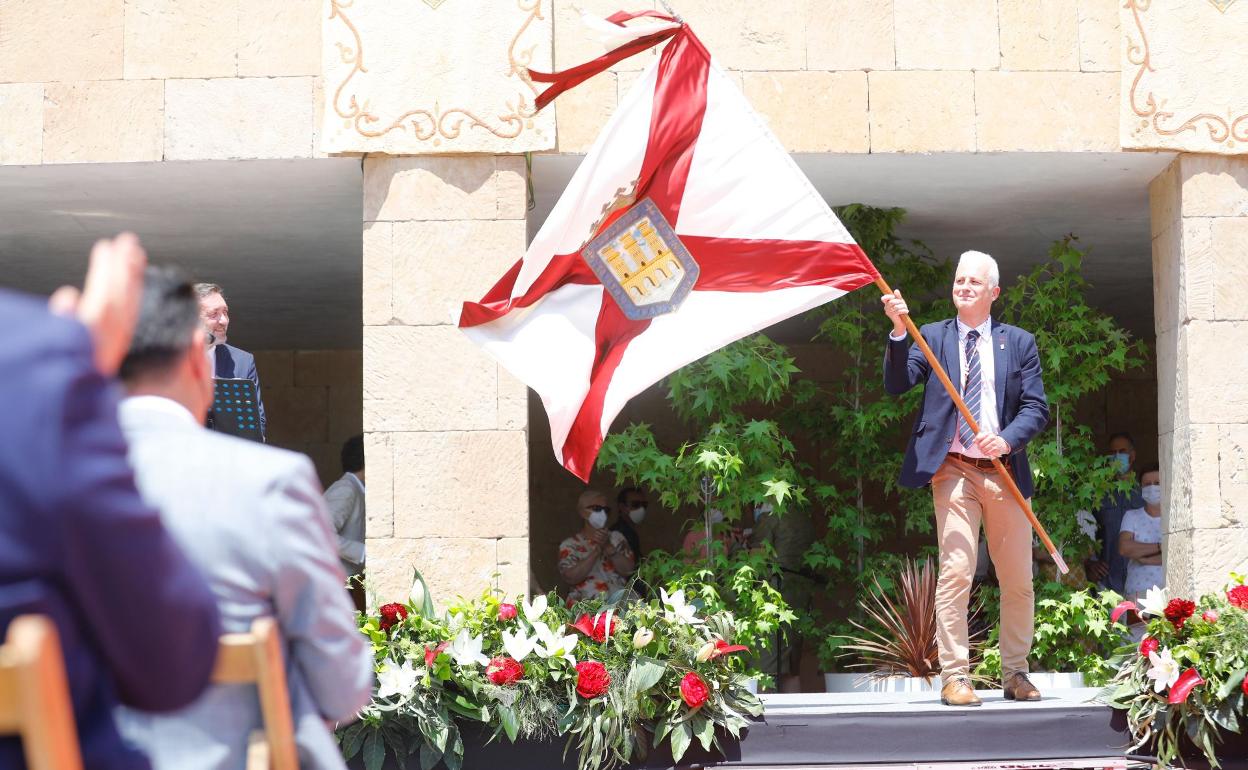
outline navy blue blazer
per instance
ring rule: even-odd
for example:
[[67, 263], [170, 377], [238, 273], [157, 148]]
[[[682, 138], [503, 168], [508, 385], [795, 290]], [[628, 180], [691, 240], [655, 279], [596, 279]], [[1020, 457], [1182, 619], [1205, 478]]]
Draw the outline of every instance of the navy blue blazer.
[[[1034, 336], [1024, 330], [993, 320], [992, 333], [996, 398], [1000, 428], [999, 435], [1012, 447], [1008, 461], [1021, 492], [1028, 498], [1035, 493], [1026, 451], [1026, 444], [1046, 426], [1049, 412], [1043, 386], [1040, 362]], [[890, 340], [887, 345], [884, 362], [884, 382], [887, 393], [899, 396], [921, 382], [925, 385], [924, 399], [908, 444], [900, 478], [902, 486], [916, 488], [927, 485], [946, 457], [955, 436], [957, 412], [956, 407], [918, 346], [907, 340]], [[961, 377], [956, 318], [922, 326], [920, 331], [953, 382], [960, 387]]]
[[[136, 488], [118, 418], [119, 390], [95, 370], [91, 340], [80, 323], [50, 315], [40, 302], [0, 290], [0, 372], [0, 497], [0, 631], [17, 615], [32, 613], [50, 616], [59, 632], [85, 766], [94, 770], [146, 770], [149, 760], [120, 738], [111, 711], [118, 702], [144, 710], [169, 711], [190, 704], [209, 683], [220, 627], [216, 602], [206, 583], [168, 534], [156, 511], [144, 504]], [[0, 768], [24, 768], [20, 745], [15, 738], [0, 739]]]
[[215, 359], [216, 376], [220, 378], [248, 378], [254, 383], [259, 417], [261, 439], [265, 439], [266, 427], [266, 417], [262, 399], [258, 374], [253, 354], [228, 344], [222, 344], [215, 347]]

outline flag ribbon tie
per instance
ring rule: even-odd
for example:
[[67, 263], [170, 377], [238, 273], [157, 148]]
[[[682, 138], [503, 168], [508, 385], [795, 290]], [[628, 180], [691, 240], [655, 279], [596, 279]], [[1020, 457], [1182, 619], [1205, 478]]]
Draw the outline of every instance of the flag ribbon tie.
[[529, 77], [536, 82], [552, 84], [535, 99], [535, 110], [539, 111], [560, 95], [623, 60], [629, 58], [671, 38], [687, 28], [674, 17], [655, 11], [617, 12], [606, 20], [623, 27], [626, 21], [642, 17], [651, 17], [680, 24], [680, 26], [663, 30], [638, 38], [616, 48], [590, 61], [558, 72], [546, 73], [528, 70]]

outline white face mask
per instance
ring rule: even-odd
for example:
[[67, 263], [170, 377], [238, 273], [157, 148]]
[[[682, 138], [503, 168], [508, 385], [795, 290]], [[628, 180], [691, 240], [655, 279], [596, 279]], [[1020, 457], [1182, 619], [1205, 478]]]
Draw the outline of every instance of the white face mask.
[[634, 508], [629, 511], [629, 517], [634, 524], [640, 524], [645, 518], [647, 510], [644, 506]]
[[588, 518], [588, 521], [591, 527], [595, 529], [601, 529], [605, 527], [607, 522], [607, 513], [599, 510], [591, 512]]
[[1161, 502], [1162, 496], [1160, 485], [1150, 485], [1141, 488], [1141, 497], [1146, 504], [1155, 506]]
[[708, 518], [711, 525], [719, 524], [724, 521], [724, 513], [718, 509], [713, 509], [708, 513]]

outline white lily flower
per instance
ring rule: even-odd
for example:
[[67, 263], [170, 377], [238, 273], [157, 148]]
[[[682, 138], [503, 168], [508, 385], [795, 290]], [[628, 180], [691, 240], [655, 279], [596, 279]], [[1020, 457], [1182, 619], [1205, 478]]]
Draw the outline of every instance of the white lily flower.
[[715, 641], [708, 641], [696, 652], [695, 659], [699, 662], [707, 662], [715, 652], [717, 647]]
[[483, 666], [488, 665], [489, 659], [482, 653], [483, 641], [483, 636], [470, 637], [467, 629], [462, 629], [455, 638], [447, 651], [459, 666], [464, 667], [475, 664]]
[[467, 619], [461, 613], [449, 613], [447, 620], [449, 630], [453, 632], [457, 631], [463, 627]]
[[530, 624], [536, 624], [541, 618], [548, 608], [548, 599], [546, 595], [539, 595], [534, 597], [531, 603], [527, 597], [522, 600], [522, 610], [525, 617]]
[[392, 657], [387, 657], [382, 663], [382, 667], [378, 675], [379, 688], [377, 694], [377, 698], [382, 699], [397, 695], [407, 698], [414, 692], [419, 675], [410, 661], [406, 661], [401, 665], [395, 662]]
[[647, 627], [639, 627], [633, 635], [633, 645], [634, 649], [640, 650], [648, 645], [654, 638], [654, 632]]
[[1176, 682], [1180, 675], [1180, 666], [1173, 658], [1169, 649], [1164, 649], [1159, 652], [1149, 652], [1150, 669], [1146, 672], [1146, 676], [1153, 680], [1153, 690], [1159, 694]]
[[554, 629], [549, 628], [544, 622], [539, 621], [534, 624], [534, 629], [539, 641], [536, 648], [539, 654], [549, 659], [562, 658], [574, 666], [576, 661], [573, 655], [578, 639], [577, 634], [563, 635], [564, 627], [560, 625]]
[[1145, 597], [1140, 603], [1140, 613], [1159, 617], [1163, 616], [1167, 601], [1164, 589], [1155, 586], [1147, 590]]
[[660, 590], [661, 600], [664, 606], [665, 618], [670, 622], [676, 624], [699, 625], [704, 622], [696, 616], [696, 609], [693, 605], [686, 603], [683, 589], [676, 591], [669, 596], [661, 586]]
[[521, 629], [517, 628], [514, 633], [505, 630], [501, 632], [503, 646], [508, 655], [519, 662], [524, 660], [538, 645], [540, 639], [536, 636], [530, 637]]

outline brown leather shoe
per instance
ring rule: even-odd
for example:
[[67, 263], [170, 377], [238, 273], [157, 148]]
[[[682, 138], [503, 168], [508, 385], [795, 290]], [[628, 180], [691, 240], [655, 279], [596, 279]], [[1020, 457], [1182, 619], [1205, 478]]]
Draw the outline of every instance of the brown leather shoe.
[[1029, 679], [1025, 672], [1015, 672], [1006, 678], [1003, 687], [1005, 700], [1030, 701], [1040, 701], [1042, 697], [1040, 692]]
[[982, 702], [975, 692], [969, 678], [962, 676], [955, 676], [945, 683], [941, 691], [941, 700], [944, 705], [951, 706], [966, 706], [971, 707], [980, 706]]

